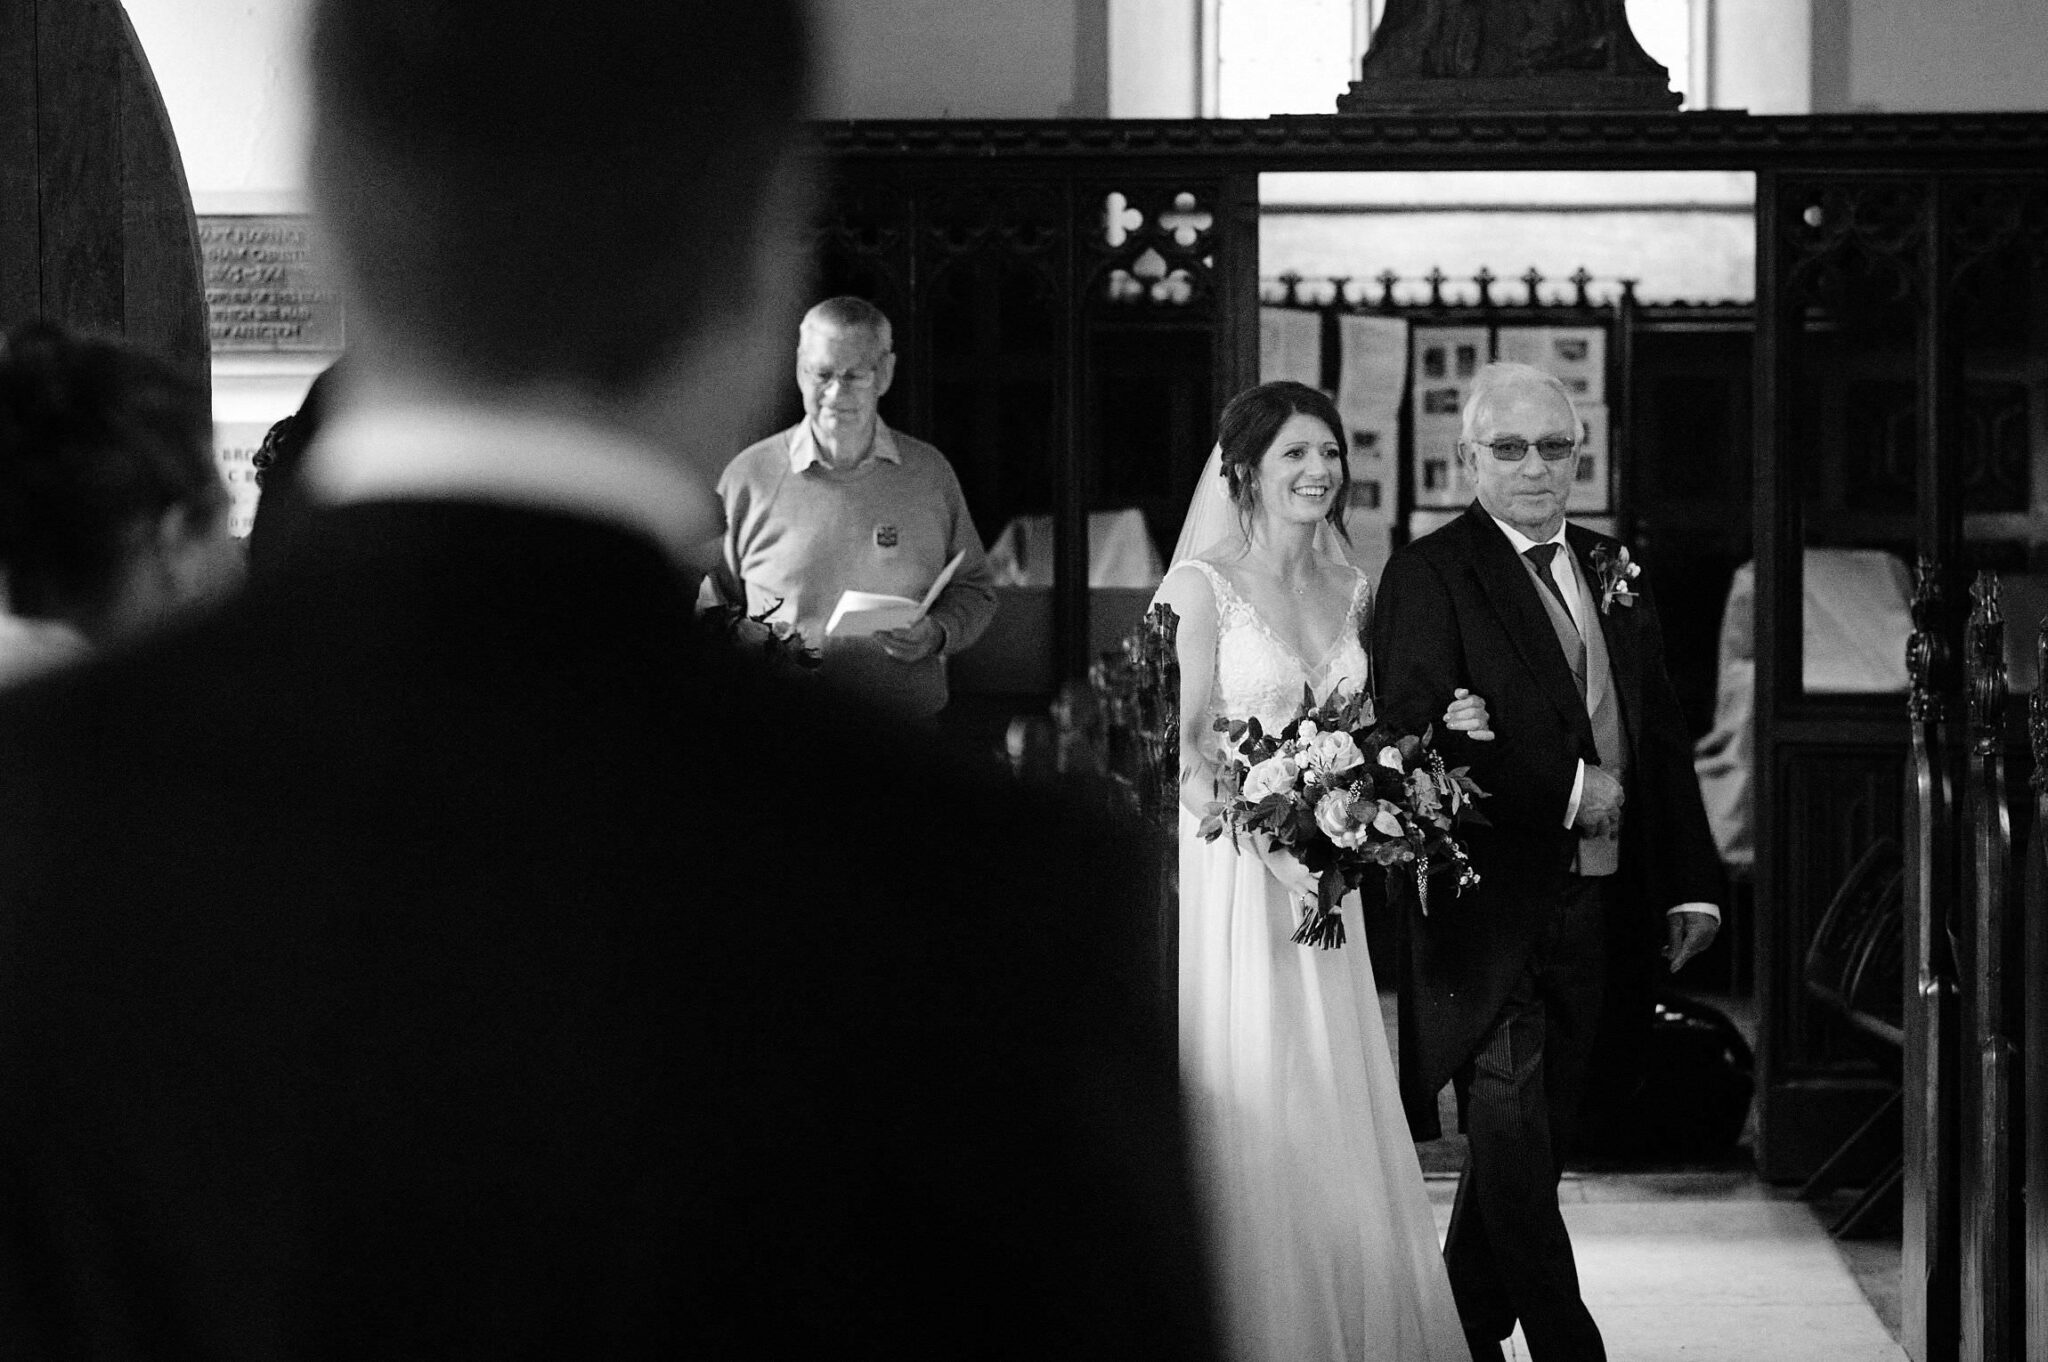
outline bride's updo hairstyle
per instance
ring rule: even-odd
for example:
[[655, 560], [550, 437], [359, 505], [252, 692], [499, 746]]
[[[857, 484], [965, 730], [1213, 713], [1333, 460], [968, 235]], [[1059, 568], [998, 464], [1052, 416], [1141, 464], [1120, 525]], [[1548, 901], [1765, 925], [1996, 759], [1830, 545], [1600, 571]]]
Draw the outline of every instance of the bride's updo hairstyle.
[[1258, 467], [1288, 420], [1297, 413], [1317, 419], [1329, 429], [1338, 447], [1342, 480], [1325, 518], [1348, 543], [1344, 514], [1350, 479], [1344, 424], [1332, 399], [1322, 391], [1292, 380], [1268, 382], [1240, 393], [1228, 402], [1219, 419], [1218, 440], [1221, 452], [1221, 468], [1247, 540], [1258, 505]]
[[96, 610], [117, 592], [139, 536], [168, 510], [181, 509], [194, 527], [221, 527], [231, 505], [213, 456], [210, 402], [206, 392], [152, 356], [120, 342], [76, 336], [49, 323], [31, 322], [0, 341], [0, 562], [15, 614], [31, 618], [62, 618], [75, 609]]

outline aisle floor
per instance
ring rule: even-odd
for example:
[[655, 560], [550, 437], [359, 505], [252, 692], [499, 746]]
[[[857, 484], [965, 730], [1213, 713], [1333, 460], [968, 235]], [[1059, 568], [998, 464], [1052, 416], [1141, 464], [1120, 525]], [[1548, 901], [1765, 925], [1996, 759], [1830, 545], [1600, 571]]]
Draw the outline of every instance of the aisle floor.
[[[1583, 1291], [1615, 1362], [1770, 1362], [1902, 1362], [1904, 1355], [1812, 1207], [1744, 1171], [1572, 1174], [1561, 1187], [1561, 1200], [1577, 1255]], [[1441, 1233], [1447, 1224], [1455, 1179], [1433, 1175], [1427, 1180]], [[1519, 1334], [1511, 1342], [1509, 1357], [1527, 1359]]]

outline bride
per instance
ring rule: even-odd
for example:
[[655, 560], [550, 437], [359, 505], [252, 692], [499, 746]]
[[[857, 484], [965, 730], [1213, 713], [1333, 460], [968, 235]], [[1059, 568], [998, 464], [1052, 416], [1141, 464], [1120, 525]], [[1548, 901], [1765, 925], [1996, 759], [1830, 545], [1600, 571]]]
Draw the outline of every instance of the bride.
[[[1200, 840], [1195, 829], [1222, 752], [1214, 718], [1256, 716], [1271, 730], [1294, 718], [1306, 684], [1318, 696], [1367, 684], [1368, 661], [1361, 639], [1371, 598], [1367, 579], [1336, 551], [1348, 476], [1340, 415], [1322, 392], [1282, 381], [1242, 392], [1222, 412], [1218, 439], [1157, 598], [1177, 611], [1183, 717], [1179, 985], [1180, 1052], [1228, 1355], [1238, 1362], [1467, 1362], [1470, 1356], [1442, 1262], [1433, 1218], [1398, 1094], [1368, 953], [1352, 906], [1351, 946], [1334, 950], [1307, 949], [1289, 941], [1316, 878], [1281, 847]], [[1488, 739], [1484, 701], [1460, 692], [1445, 715], [1446, 724]]]

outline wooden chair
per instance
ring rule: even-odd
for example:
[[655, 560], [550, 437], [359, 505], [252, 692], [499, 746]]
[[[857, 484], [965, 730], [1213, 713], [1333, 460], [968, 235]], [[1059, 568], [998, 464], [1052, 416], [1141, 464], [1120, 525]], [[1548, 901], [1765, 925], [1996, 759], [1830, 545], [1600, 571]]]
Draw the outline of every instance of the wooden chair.
[[1960, 895], [1957, 825], [1962, 747], [1959, 657], [1949, 641], [1953, 622], [1946, 589], [1947, 573], [1938, 558], [1923, 555], [1916, 566], [1912, 613], [1914, 628], [1908, 647], [1910, 752], [1906, 776], [1905, 977], [1903, 981], [1905, 1013], [1901, 1297], [1901, 1343], [1917, 1362], [1953, 1362], [1959, 1336], [1959, 989], [1955, 944]]
[[1970, 740], [1963, 782], [1963, 914], [1959, 964], [1962, 989], [1960, 1279], [1962, 1356], [1990, 1360], [2016, 1356], [2016, 1250], [2020, 1222], [2014, 1136], [2019, 1068], [2018, 1000], [2021, 996], [2024, 940], [2012, 902], [2013, 842], [2011, 810], [2007, 803], [2006, 738], [2007, 681], [2003, 622], [1997, 574], [1980, 571], [1972, 588], [1974, 604], [1966, 633], [1965, 658]]
[[1799, 1191], [1804, 1199], [1828, 1194], [1878, 1157], [1885, 1160], [1857, 1200], [1830, 1228], [1832, 1235], [1847, 1236], [1896, 1212], [1905, 1170], [1899, 1138], [1903, 1102], [1904, 990], [1904, 856], [1898, 843], [1887, 837], [1873, 843], [1850, 871], [1822, 917], [1806, 955], [1805, 989], [1854, 1032], [1895, 1085], [1890, 1096], [1814, 1173]]
[[2048, 1351], [2048, 619], [2043, 620], [2036, 632], [2037, 683], [2029, 705], [2031, 750], [2033, 815], [2023, 876], [2025, 931], [2025, 979], [2023, 1050], [2025, 1220], [2023, 1244], [2025, 1291], [2024, 1337], [2033, 1357]]
[[1127, 792], [1133, 808], [1148, 824], [1168, 832], [1177, 832], [1179, 756], [1179, 672], [1176, 648], [1178, 617], [1169, 606], [1155, 605], [1124, 640], [1119, 653], [1105, 653], [1090, 672], [1091, 687], [1102, 702], [1106, 744], [1106, 771]]

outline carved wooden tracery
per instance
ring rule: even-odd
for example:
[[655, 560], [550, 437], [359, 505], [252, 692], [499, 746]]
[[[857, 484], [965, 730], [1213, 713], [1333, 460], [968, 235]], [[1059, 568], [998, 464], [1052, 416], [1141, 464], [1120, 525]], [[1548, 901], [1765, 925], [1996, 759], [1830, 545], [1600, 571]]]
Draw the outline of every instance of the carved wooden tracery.
[[1129, 183], [1107, 189], [1097, 201], [1091, 193], [1083, 196], [1078, 234], [1089, 254], [1085, 285], [1092, 303], [1131, 308], [1165, 307], [1185, 309], [1191, 319], [1207, 320], [1215, 310], [1213, 243], [1215, 221], [1213, 186], [1203, 183], [1187, 188], [1170, 183]]
[[1924, 184], [1918, 181], [1876, 179], [1857, 181], [1828, 180], [1812, 183], [1789, 181], [1780, 192], [1778, 228], [1789, 260], [1784, 277], [1789, 290], [1810, 305], [1858, 309], [1911, 303], [1921, 295], [1922, 259], [1930, 227]]

